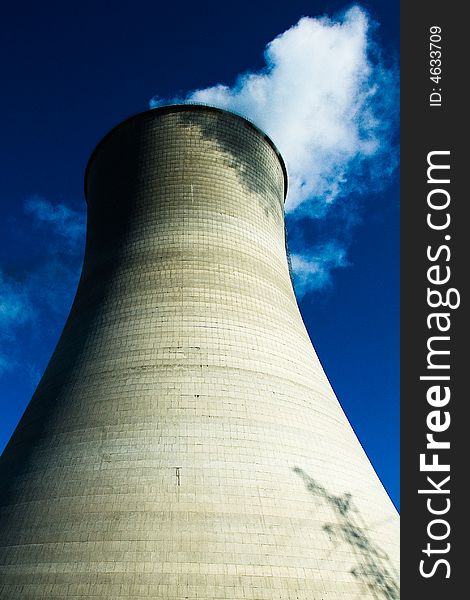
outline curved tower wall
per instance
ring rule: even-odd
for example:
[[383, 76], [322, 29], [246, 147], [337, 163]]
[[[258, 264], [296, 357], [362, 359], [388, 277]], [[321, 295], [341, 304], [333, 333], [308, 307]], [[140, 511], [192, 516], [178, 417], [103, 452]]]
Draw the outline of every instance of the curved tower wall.
[[36, 391], [1, 460], [0, 593], [1, 600], [52, 598], [118, 598], [302, 600], [368, 598], [397, 599], [398, 516], [343, 413], [317, 357], [303, 323], [292, 288], [285, 249], [283, 204], [286, 179], [283, 163], [270, 140], [246, 120], [227, 112], [198, 105], [157, 109], [129, 119], [108, 134], [93, 153], [87, 173], [88, 230], [83, 270], [74, 304], [57, 347]]

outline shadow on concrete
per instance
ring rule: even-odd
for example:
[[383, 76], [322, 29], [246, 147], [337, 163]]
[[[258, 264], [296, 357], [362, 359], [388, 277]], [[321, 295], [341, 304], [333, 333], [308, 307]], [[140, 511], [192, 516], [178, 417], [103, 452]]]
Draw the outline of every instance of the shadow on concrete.
[[399, 600], [400, 596], [399, 585], [399, 578], [387, 554], [371, 540], [368, 534], [368, 528], [358, 509], [354, 504], [352, 495], [348, 493], [338, 496], [330, 494], [328, 490], [307, 474], [301, 469], [296, 467], [292, 470], [302, 478], [309, 492], [315, 497], [327, 503], [333, 510], [337, 518], [337, 523], [324, 523], [323, 530], [335, 546], [342, 542], [350, 546], [355, 563], [350, 572], [354, 577], [360, 581], [372, 596], [378, 600]]
[[269, 153], [263, 148], [262, 133], [255, 134], [255, 128], [246, 123], [247, 131], [251, 133], [253, 140], [260, 138], [260, 143], [250, 146], [247, 142], [251, 136], [245, 138], [239, 124], [245, 122], [237, 116], [223, 111], [217, 112], [207, 110], [182, 112], [178, 115], [180, 122], [185, 125], [196, 126], [204, 138], [216, 144], [225, 159], [227, 167], [234, 169], [238, 175], [240, 181], [247, 191], [254, 194], [266, 216], [278, 221], [282, 217], [283, 205], [283, 200], [279, 195], [278, 183], [269, 172], [259, 167], [265, 163], [259, 159], [267, 160]]

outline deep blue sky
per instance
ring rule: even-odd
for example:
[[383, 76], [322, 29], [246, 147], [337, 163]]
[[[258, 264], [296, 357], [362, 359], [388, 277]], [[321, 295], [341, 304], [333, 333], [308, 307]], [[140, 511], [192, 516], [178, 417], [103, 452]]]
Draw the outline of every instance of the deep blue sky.
[[[0, 204], [0, 285], [18, 299], [16, 321], [12, 317], [0, 332], [4, 368], [0, 378], [0, 450], [6, 444], [36, 385], [59, 336], [75, 291], [74, 282], [80, 266], [80, 244], [65, 243], [60, 231], [46, 228], [24, 205], [35, 195], [83, 214], [85, 207], [82, 190], [84, 165], [96, 142], [112, 127], [131, 114], [146, 109], [153, 94], [169, 97], [220, 82], [230, 84], [239, 73], [263, 67], [263, 49], [267, 42], [296, 23], [301, 16], [332, 14], [348, 5], [342, 2], [203, 2], [158, 3], [138, 1], [128, 2], [29, 2], [3, 7], [0, 31], [2, 92], [0, 96], [1, 117]], [[361, 197], [360, 223], [353, 229], [347, 267], [334, 271], [332, 286], [303, 298], [300, 304], [304, 319], [333, 387], [374, 466], [397, 507], [399, 502], [399, 225], [398, 177], [396, 173], [380, 192]], [[361, 3], [380, 25], [376, 36], [386, 55], [398, 56], [398, 1]], [[23, 313], [31, 305], [34, 318]]]

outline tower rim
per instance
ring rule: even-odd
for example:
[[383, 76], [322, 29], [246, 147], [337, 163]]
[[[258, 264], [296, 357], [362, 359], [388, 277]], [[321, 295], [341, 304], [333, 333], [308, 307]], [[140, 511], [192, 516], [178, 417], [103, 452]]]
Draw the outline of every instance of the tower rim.
[[229, 115], [238, 119], [257, 133], [272, 149], [278, 158], [284, 177], [284, 202], [286, 198], [288, 189], [288, 180], [287, 169], [283, 157], [270, 137], [261, 129], [246, 117], [235, 112], [210, 105], [201, 103], [189, 103], [181, 104], [177, 103], [175, 104], [167, 104], [136, 113], [123, 120], [112, 128], [101, 138], [92, 151], [86, 164], [84, 176], [84, 193], [86, 201], [87, 199], [87, 184], [89, 172], [92, 164], [96, 156], [104, 144], [120, 129], [133, 121], [138, 121], [152, 114], [167, 114], [173, 112], [188, 112], [195, 111], [200, 112], [205, 111]]

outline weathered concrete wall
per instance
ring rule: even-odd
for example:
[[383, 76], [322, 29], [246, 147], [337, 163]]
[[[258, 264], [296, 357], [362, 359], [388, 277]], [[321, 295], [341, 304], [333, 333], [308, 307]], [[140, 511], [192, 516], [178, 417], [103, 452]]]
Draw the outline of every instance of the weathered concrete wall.
[[280, 159], [271, 144], [258, 130], [236, 115], [203, 107], [175, 107], [147, 112], [118, 126], [99, 145], [90, 162], [86, 185], [89, 212], [86, 257], [76, 299], [59, 344], [28, 408], [1, 460], [0, 599], [204, 599], [304, 600], [368, 598], [397, 598], [398, 516], [347, 421], [321, 367], [301, 319], [290, 280], [285, 250], [283, 204], [285, 179]]

